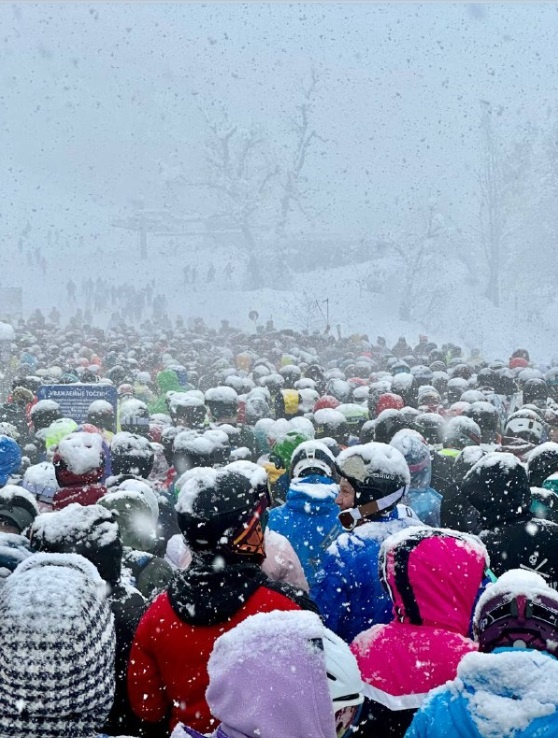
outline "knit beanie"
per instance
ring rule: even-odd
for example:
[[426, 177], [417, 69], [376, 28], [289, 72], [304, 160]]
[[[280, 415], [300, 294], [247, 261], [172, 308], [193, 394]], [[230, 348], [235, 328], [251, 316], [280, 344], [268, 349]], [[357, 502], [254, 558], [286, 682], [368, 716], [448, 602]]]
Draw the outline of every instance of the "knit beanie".
[[36, 554], [20, 564], [0, 592], [0, 736], [17, 738], [93, 738], [100, 729], [110, 710], [114, 692], [114, 660], [115, 638], [112, 614], [105, 600], [105, 586], [94, 566], [81, 556], [69, 554]]

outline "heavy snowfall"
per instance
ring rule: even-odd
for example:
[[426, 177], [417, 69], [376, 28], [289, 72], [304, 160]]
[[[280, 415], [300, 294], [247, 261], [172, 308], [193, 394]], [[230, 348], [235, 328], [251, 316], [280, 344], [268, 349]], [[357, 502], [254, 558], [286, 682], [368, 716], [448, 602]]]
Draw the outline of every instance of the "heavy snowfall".
[[0, 738], [497, 738], [558, 738], [558, 263], [556, 259], [558, 167], [558, 4], [158, 3], [0, 4], [4, 194], [0, 221]]

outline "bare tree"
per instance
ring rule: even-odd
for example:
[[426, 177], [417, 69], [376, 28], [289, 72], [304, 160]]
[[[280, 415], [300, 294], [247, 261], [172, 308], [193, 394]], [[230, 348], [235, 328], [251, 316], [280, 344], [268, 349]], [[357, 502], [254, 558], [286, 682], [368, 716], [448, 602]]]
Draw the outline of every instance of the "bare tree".
[[290, 216], [293, 211], [297, 209], [307, 216], [305, 202], [313, 192], [308, 186], [304, 173], [309, 153], [316, 142], [327, 143], [326, 139], [319, 135], [313, 125], [313, 115], [320, 78], [316, 70], [312, 69], [309, 82], [301, 85], [302, 95], [301, 101], [296, 107], [296, 117], [290, 119], [291, 129], [294, 134], [294, 144], [292, 154], [288, 155], [281, 165], [279, 211], [275, 231], [280, 242], [285, 240]]
[[[507, 150], [495, 131], [494, 122], [494, 113], [489, 102], [481, 101], [482, 107], [480, 129], [481, 133], [482, 161], [480, 169], [477, 173], [477, 179], [480, 189], [479, 233], [488, 268], [485, 296], [497, 307], [501, 304], [501, 273], [503, 258], [507, 253], [512, 235], [516, 232], [525, 213], [528, 209], [528, 203], [522, 198], [527, 194], [526, 184], [531, 164], [531, 147], [528, 135], [517, 141]], [[528, 193], [529, 200], [532, 193]]]
[[400, 255], [404, 266], [404, 294], [399, 307], [399, 315], [402, 320], [410, 320], [412, 316], [412, 307], [417, 300], [417, 292], [420, 290], [424, 291], [425, 265], [432, 255], [433, 244], [445, 231], [445, 225], [443, 217], [437, 208], [436, 201], [432, 199], [429, 203], [424, 226], [421, 231], [405, 235], [392, 244], [392, 249]]
[[203, 178], [194, 180], [181, 176], [180, 183], [188, 187], [205, 188], [215, 193], [217, 203], [215, 215], [226, 219], [236, 227], [242, 235], [248, 258], [248, 271], [253, 280], [259, 277], [257, 252], [259, 246], [255, 233], [259, 223], [272, 208], [272, 194], [279, 172], [279, 167], [274, 163], [268, 148], [266, 136], [256, 128], [245, 130], [231, 123], [227, 112], [223, 111], [218, 120], [204, 112], [210, 134], [207, 140], [205, 154], [206, 170]]

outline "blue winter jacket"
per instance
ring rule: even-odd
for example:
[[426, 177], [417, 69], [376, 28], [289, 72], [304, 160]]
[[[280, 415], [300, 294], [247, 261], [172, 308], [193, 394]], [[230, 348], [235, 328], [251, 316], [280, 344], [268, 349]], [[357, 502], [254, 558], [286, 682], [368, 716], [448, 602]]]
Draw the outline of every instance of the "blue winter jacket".
[[18, 444], [10, 437], [4, 435], [0, 435], [0, 487], [6, 485], [11, 475], [17, 472], [20, 468], [22, 456], [21, 450]]
[[315, 474], [292, 480], [287, 495], [285, 505], [271, 510], [269, 514], [268, 527], [285, 536], [290, 542], [299, 558], [309, 585], [313, 585], [316, 573], [321, 567], [322, 561], [327, 549], [343, 530], [338, 519], [339, 508], [335, 502], [338, 492], [338, 486], [331, 478]]
[[404, 738], [482, 738], [486, 736], [497, 736], [501, 738], [553, 738], [558, 735], [558, 661], [547, 653], [531, 650], [506, 648], [496, 650], [491, 654], [479, 653], [467, 654], [460, 662], [456, 679], [433, 691], [415, 716]]
[[425, 488], [410, 488], [407, 492], [404, 499], [405, 504], [412, 508], [419, 519], [426, 524], [435, 527], [439, 527], [441, 519], [441, 509], [442, 495], [430, 486]]
[[326, 552], [321, 570], [317, 575], [310, 595], [316, 603], [327, 627], [349, 643], [361, 632], [376, 624], [387, 624], [393, 620], [391, 599], [380, 583], [378, 569], [378, 561], [381, 544], [390, 535], [410, 526], [422, 525], [409, 506], [399, 505], [381, 518], [362, 524], [349, 533], [342, 533]]

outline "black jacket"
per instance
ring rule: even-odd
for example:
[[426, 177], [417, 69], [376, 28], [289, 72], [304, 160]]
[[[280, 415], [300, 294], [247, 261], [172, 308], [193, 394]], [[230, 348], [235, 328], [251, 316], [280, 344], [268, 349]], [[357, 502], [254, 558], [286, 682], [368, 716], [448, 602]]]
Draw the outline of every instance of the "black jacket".
[[533, 571], [544, 577], [549, 586], [558, 589], [558, 524], [545, 520], [532, 518], [528, 514], [513, 520], [504, 521], [491, 530], [482, 531], [479, 536], [487, 548], [491, 562], [491, 570], [498, 576], [511, 569], [519, 568]]

